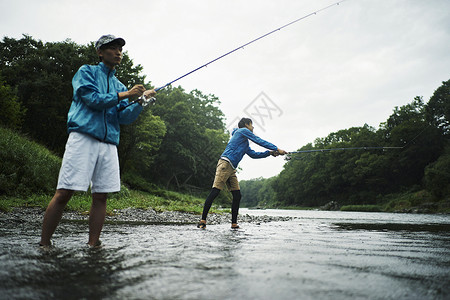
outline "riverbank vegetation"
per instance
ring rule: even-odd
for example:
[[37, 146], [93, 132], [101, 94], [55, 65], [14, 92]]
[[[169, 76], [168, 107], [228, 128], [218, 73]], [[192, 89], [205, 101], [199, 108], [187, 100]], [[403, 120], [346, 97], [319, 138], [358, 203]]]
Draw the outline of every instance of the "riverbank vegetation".
[[291, 155], [283, 170], [278, 176], [268, 179], [259, 179], [241, 182], [241, 188], [246, 202], [250, 206], [278, 207], [289, 206], [307, 206], [324, 207], [332, 201], [337, 204], [332, 209], [368, 211], [429, 212], [450, 212], [450, 79], [436, 90], [427, 104], [418, 96], [410, 103], [399, 108], [395, 107], [392, 115], [376, 129], [366, 124], [361, 127], [355, 127], [331, 133], [326, 138], [317, 138], [314, 143], [303, 146], [299, 150], [311, 150], [379, 146], [400, 148], [376, 149], [362, 149], [315, 152]]
[[[201, 214], [203, 207], [204, 199], [176, 192], [166, 192], [164, 196], [159, 196], [147, 192], [131, 190], [122, 185], [121, 192], [110, 195], [107, 206], [107, 214], [112, 215], [115, 211], [129, 208], [146, 209], [152, 209], [157, 212], [168, 211], [174, 211], [189, 212], [197, 214]], [[0, 196], [0, 211], [10, 211], [17, 207], [38, 207], [45, 210], [52, 196], [48, 194], [33, 194], [33, 195], [17, 197], [11, 196]], [[91, 197], [89, 192], [76, 192], [68, 204], [66, 209], [70, 211], [74, 211], [86, 214], [90, 211]], [[230, 210], [213, 207], [211, 211], [217, 213], [230, 212]]]
[[[53, 194], [57, 181], [61, 158], [55, 155], [43, 146], [23, 136], [12, 130], [0, 127], [0, 159], [2, 168], [0, 174], [0, 211], [8, 211], [15, 207], [37, 207], [46, 208]], [[123, 180], [130, 183], [121, 186], [121, 192], [110, 194], [107, 211], [110, 215], [116, 210], [130, 208], [128, 207], [147, 209], [151, 208], [157, 211], [167, 211], [165, 210], [192, 212], [200, 214], [203, 208], [204, 198], [199, 195], [195, 195], [166, 190], [137, 177], [124, 176]], [[91, 198], [89, 192], [76, 192], [66, 209], [85, 213], [90, 210]], [[213, 206], [212, 212], [229, 212], [218, 206]], [[131, 190], [130, 186], [136, 188]], [[218, 203], [223, 203], [223, 200]]]
[[[449, 212], [450, 182], [450, 80], [442, 84], [427, 103], [420, 97], [401, 107], [395, 107], [391, 116], [377, 128], [367, 125], [337, 131], [298, 148], [303, 150], [373, 146], [403, 147], [403, 149], [338, 151], [293, 155], [279, 175], [272, 178], [241, 181], [242, 206], [279, 208], [284, 207], [325, 208], [333, 200], [333, 209], [368, 211], [392, 211]], [[81, 65], [97, 63], [94, 44], [79, 45], [69, 40], [61, 42], [45, 43], [28, 36], [18, 39], [4, 38], [0, 43], [0, 208], [6, 210], [14, 206], [46, 206], [54, 191], [66, 139], [66, 120], [72, 97], [71, 79]], [[108, 212], [127, 207], [153, 208], [157, 210], [175, 210], [200, 212], [204, 199], [209, 191], [217, 161], [229, 138], [218, 98], [195, 90], [188, 92], [181, 87], [168, 87], [158, 92], [157, 104], [144, 109], [137, 122], [121, 127], [119, 156], [123, 189], [108, 202]], [[149, 88], [153, 85], [141, 74], [143, 67], [135, 64], [125, 51], [123, 62], [117, 72], [118, 78], [128, 87], [141, 82]], [[88, 193], [77, 193], [67, 209], [89, 211], [90, 198]], [[215, 202], [217, 211], [222, 206], [229, 207], [231, 203], [229, 194], [223, 192]]]

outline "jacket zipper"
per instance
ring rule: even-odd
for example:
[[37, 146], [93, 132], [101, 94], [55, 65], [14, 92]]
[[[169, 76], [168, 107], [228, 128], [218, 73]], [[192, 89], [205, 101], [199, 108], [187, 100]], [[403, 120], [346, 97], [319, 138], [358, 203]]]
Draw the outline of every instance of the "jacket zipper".
[[[105, 108], [104, 113], [104, 119], [105, 131], [105, 135], [103, 140], [106, 141], [108, 129], [107, 126], [107, 111]], [[109, 81], [111, 70], [110, 68], [107, 75], [107, 93], [109, 93], [109, 85], [110, 87]]]

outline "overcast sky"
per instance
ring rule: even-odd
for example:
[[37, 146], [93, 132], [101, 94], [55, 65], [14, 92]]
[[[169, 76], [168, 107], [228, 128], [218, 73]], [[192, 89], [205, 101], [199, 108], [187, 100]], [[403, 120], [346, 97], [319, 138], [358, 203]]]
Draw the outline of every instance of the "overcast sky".
[[[181, 86], [187, 91], [198, 89], [204, 93], [217, 95], [221, 102], [220, 108], [226, 115], [229, 128], [235, 127], [237, 118], [249, 116], [254, 120], [255, 134], [287, 151], [294, 151], [304, 145], [338, 130], [367, 124], [376, 128], [389, 117], [395, 106], [401, 106], [411, 102], [415, 96], [422, 96], [426, 102], [442, 82], [450, 79], [450, 0], [347, 0], [274, 33], [174, 83]], [[80, 45], [95, 41], [103, 34], [113, 34], [126, 40], [125, 50], [136, 64], [141, 64], [149, 81], [159, 87], [249, 41], [310, 13], [337, 2], [328, 0], [225, 0], [79, 1], [51, 0], [28, 1], [22, 0], [0, 0], [0, 35], [19, 39], [24, 33], [44, 42], [55, 42], [70, 39]], [[256, 160], [245, 157], [240, 164], [239, 179], [276, 176], [282, 169], [285, 162], [281, 157]], [[263, 150], [253, 143], [254, 150]]]

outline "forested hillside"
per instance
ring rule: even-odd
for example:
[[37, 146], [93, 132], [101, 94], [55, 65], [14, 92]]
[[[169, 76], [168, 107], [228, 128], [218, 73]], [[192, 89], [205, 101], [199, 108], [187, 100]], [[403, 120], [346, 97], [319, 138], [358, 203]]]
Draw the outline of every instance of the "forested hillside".
[[401, 107], [395, 107], [391, 116], [376, 129], [366, 124], [361, 127], [345, 129], [334, 132], [323, 138], [317, 138], [314, 142], [303, 146], [299, 150], [372, 147], [374, 146], [399, 147], [394, 149], [355, 149], [292, 154], [279, 175], [269, 179], [258, 179], [242, 182], [243, 201], [244, 205], [269, 207], [290, 206], [318, 207], [335, 200], [339, 205], [354, 204], [361, 205], [385, 203], [387, 195], [419, 192], [434, 201], [445, 200], [450, 196], [450, 80], [443, 83], [435, 92], [429, 101], [425, 104], [421, 97], [417, 97], [410, 103]]
[[[229, 138], [225, 130], [224, 115], [218, 107], [219, 100], [214, 95], [205, 95], [196, 90], [187, 93], [180, 87], [168, 87], [158, 93], [156, 105], [146, 107], [136, 123], [121, 127], [121, 138], [119, 148], [119, 156], [122, 178], [130, 187], [148, 189], [152, 186], [157, 185], [165, 188], [189, 191], [209, 189], [214, 175], [215, 165]], [[0, 43], [0, 125], [18, 132], [43, 145], [58, 156], [62, 157], [67, 136], [67, 115], [72, 99], [72, 77], [82, 64], [98, 64], [98, 59], [94, 45], [79, 45], [69, 40], [53, 43], [44, 43], [27, 35], [20, 39], [5, 38]], [[141, 74], [143, 67], [135, 64], [125, 51], [122, 63], [117, 70], [117, 77], [129, 88], [138, 83], [143, 83], [150, 89], [151, 83]], [[6, 178], [12, 174], [0, 174]], [[2, 166], [0, 173], [5, 172]]]
[[[249, 206], [308, 206], [317, 207], [336, 200], [340, 205], [351, 204], [380, 204], [392, 195], [420, 192], [428, 198], [436, 201], [448, 199], [450, 192], [450, 80], [443, 83], [426, 103], [420, 96], [413, 99], [409, 104], [394, 108], [391, 116], [377, 128], [365, 124], [360, 127], [339, 130], [303, 146], [299, 145], [299, 150], [383, 146], [400, 148], [392, 149], [348, 150], [292, 154], [279, 175], [269, 179], [259, 179], [241, 182], [243, 204]], [[225, 128], [223, 112], [218, 108], [219, 99], [213, 95], [206, 95], [197, 90], [186, 92], [180, 87], [168, 87], [158, 92], [156, 105], [145, 108], [136, 123], [121, 127], [121, 139], [119, 149], [119, 156], [123, 181], [131, 188], [149, 190], [155, 187], [190, 192], [208, 191], [214, 176], [215, 165], [229, 138]], [[82, 64], [96, 64], [98, 60], [94, 45], [78, 45], [70, 40], [46, 44], [27, 35], [20, 39], [4, 38], [0, 43], [0, 126], [29, 137], [61, 158], [67, 137], [66, 127], [67, 115], [72, 99], [71, 78]], [[0, 163], [0, 191], [4, 193], [16, 193], [12, 187], [31, 180], [23, 176], [39, 176], [38, 171], [31, 175], [22, 166], [15, 168], [13, 164], [22, 164], [25, 158], [14, 157], [14, 153], [2, 148], [3, 159]], [[144, 83], [149, 89], [152, 85], [142, 74], [142, 66], [135, 64], [125, 51], [122, 63], [118, 69], [117, 76], [129, 88], [138, 83]], [[52, 193], [51, 188], [46, 185], [40, 192]]]

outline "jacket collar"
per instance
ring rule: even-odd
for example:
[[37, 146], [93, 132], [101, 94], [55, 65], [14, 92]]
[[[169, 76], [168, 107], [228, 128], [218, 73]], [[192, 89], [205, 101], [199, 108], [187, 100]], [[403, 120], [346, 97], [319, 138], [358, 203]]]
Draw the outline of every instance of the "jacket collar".
[[100, 62], [99, 65], [101, 69], [105, 74], [106, 74], [110, 73], [108, 74], [114, 75], [116, 73], [116, 69], [112, 69], [112, 70], [102, 62]]

